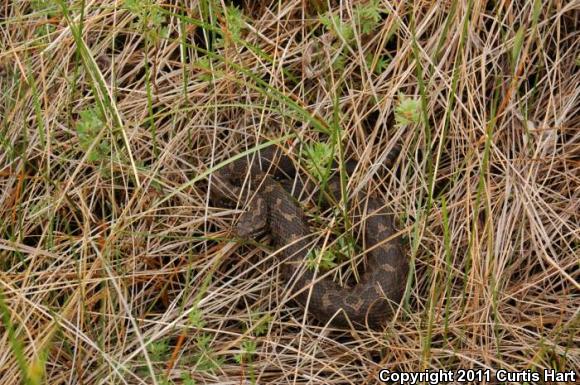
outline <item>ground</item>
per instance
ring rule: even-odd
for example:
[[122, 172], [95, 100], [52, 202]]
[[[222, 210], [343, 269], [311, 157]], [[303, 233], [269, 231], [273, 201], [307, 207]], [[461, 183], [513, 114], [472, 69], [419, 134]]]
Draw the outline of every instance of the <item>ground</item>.
[[[462, 369], [524, 371], [580, 371], [580, 275], [579, 270], [580, 226], [580, 3], [572, 1], [321, 1], [90, 1], [0, 1], [0, 375], [3, 384], [197, 384], [214, 383], [371, 384], [379, 381], [379, 372], [458, 371]], [[275, 146], [292, 158], [302, 179], [324, 183], [327, 163], [355, 160], [358, 167], [344, 185], [351, 197], [361, 191], [378, 195], [396, 217], [410, 265], [405, 297], [389, 323], [381, 330], [338, 328], [318, 322], [292, 300], [293, 289], [280, 280], [280, 263], [267, 235], [253, 242], [237, 238], [232, 229], [249, 198], [241, 195], [238, 207], [223, 207], [211, 201], [208, 192], [213, 173], [239, 153], [253, 153], [257, 146]], [[345, 197], [335, 210], [319, 210], [316, 199], [302, 201], [323, 252], [312, 253], [309, 268], [344, 265], [333, 278], [345, 284], [354, 264], [365, 259], [335, 239], [352, 205]]]

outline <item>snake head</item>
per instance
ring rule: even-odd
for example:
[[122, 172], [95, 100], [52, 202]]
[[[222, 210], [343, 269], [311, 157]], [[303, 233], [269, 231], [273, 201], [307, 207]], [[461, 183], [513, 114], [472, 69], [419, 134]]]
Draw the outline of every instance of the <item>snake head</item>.
[[235, 228], [236, 234], [240, 237], [246, 239], [252, 239], [262, 234], [267, 230], [268, 224], [267, 205], [263, 198], [257, 196], [249, 205], [248, 209], [240, 217]]

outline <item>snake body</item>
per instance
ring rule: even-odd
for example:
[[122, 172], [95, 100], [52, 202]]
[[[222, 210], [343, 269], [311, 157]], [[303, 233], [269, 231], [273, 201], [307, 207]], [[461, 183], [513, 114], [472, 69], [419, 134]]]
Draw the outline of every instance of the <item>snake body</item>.
[[[239, 159], [215, 172], [213, 186], [210, 191], [212, 199], [234, 201], [240, 198], [243, 184], [247, 182], [254, 193], [247, 210], [240, 218], [236, 227], [236, 234], [242, 238], [252, 238], [265, 231], [270, 232], [275, 247], [280, 248], [280, 254], [284, 262], [281, 268], [282, 278], [297, 290], [294, 298], [321, 322], [339, 326], [348, 326], [349, 320], [355, 325], [367, 325], [373, 329], [384, 325], [400, 301], [404, 292], [408, 270], [408, 260], [403, 251], [400, 239], [386, 240], [395, 234], [394, 217], [386, 212], [381, 201], [372, 195], [366, 202], [366, 218], [365, 239], [368, 250], [367, 267], [359, 282], [350, 288], [342, 287], [327, 276], [320, 280], [322, 273], [303, 268], [307, 254], [312, 247], [312, 236], [303, 210], [292, 195], [272, 175], [293, 175], [296, 171], [290, 159], [285, 156], [278, 156], [275, 150], [268, 148], [256, 153], [254, 157]], [[337, 184], [337, 179], [332, 179], [329, 183], [331, 192]]]

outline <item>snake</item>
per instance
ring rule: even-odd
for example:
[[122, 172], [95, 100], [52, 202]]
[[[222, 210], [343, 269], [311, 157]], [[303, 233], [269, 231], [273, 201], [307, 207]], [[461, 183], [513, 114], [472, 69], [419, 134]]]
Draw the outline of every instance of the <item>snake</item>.
[[[292, 297], [320, 322], [338, 327], [359, 326], [377, 329], [386, 324], [399, 304], [405, 292], [409, 261], [404, 252], [401, 239], [396, 234], [394, 216], [385, 210], [385, 202], [373, 194], [368, 194], [365, 204], [365, 223], [364, 238], [367, 250], [367, 265], [358, 282], [349, 287], [343, 286], [333, 280], [330, 274], [321, 274], [315, 269], [304, 268], [308, 254], [312, 248], [312, 234], [304, 211], [296, 196], [291, 195], [292, 180], [297, 171], [290, 157], [284, 154], [275, 147], [271, 146], [255, 152], [250, 156], [237, 159], [214, 172], [211, 180], [210, 199], [225, 204], [239, 204], [245, 188], [249, 186], [251, 198], [233, 230], [239, 238], [251, 240], [269, 232], [274, 246], [279, 250], [278, 256], [283, 261], [279, 272], [284, 281], [297, 292]], [[328, 180], [327, 184], [331, 197], [340, 192], [340, 179], [335, 175]], [[347, 173], [351, 174], [358, 163], [351, 160], [346, 163]], [[295, 186], [294, 191], [307, 189], [306, 185]]]

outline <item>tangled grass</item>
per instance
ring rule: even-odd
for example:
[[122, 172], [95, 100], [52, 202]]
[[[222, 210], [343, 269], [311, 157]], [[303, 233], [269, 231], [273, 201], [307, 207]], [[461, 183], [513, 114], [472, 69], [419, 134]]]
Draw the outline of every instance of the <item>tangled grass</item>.
[[[379, 370], [410, 371], [445, 369], [580, 370], [579, 220], [580, 216], [580, 4], [576, 1], [360, 1], [245, 1], [238, 7], [219, 1], [36, 1], [0, 2], [0, 376], [3, 384], [122, 384], [283, 383], [372, 384]], [[316, 152], [298, 156], [310, 147], [340, 160], [355, 158], [360, 165], [349, 181], [349, 192], [367, 188], [383, 196], [388, 208], [397, 215], [411, 265], [405, 300], [384, 331], [338, 329], [315, 321], [291, 300], [292, 290], [279, 281], [279, 261], [266, 242], [248, 244], [236, 239], [230, 230], [245, 201], [235, 210], [211, 206], [207, 186], [220, 162], [267, 141], [283, 149], [302, 165], [316, 162]], [[397, 145], [402, 149], [393, 166], [385, 167], [385, 160]]]

